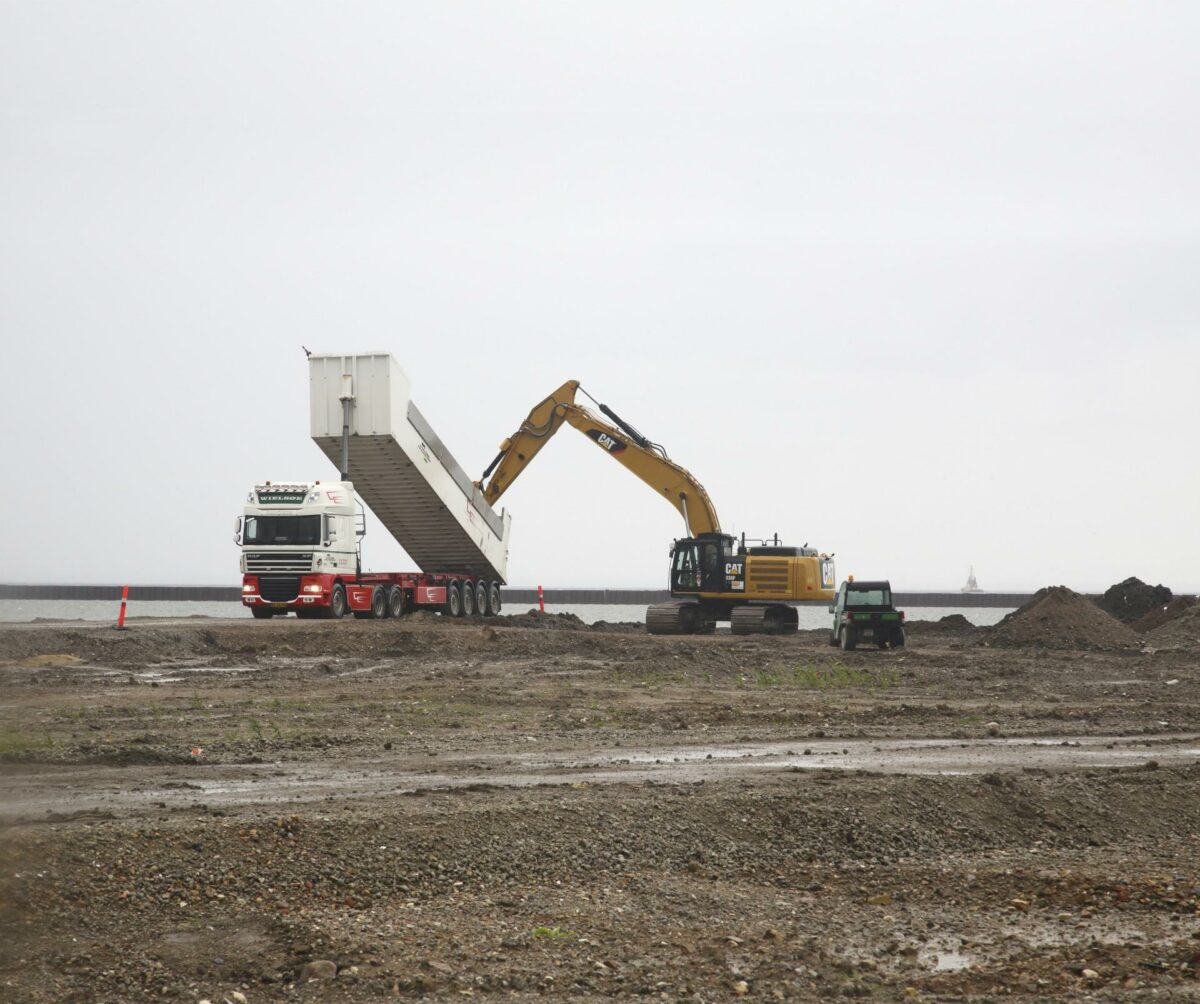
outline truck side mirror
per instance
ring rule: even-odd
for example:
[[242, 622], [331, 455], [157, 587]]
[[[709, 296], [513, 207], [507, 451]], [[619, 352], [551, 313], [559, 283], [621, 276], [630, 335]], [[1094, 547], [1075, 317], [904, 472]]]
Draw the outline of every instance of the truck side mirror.
[[235, 517], [235, 531], [233, 540], [235, 544], [240, 545], [241, 543], [242, 529], [242, 517]]

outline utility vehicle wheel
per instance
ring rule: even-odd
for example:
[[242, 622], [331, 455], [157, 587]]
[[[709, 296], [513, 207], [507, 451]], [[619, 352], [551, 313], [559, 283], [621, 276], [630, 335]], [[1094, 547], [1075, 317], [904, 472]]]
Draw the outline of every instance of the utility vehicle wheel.
[[271, 608], [254, 606], [250, 608], [252, 616], [256, 619], [269, 619], [273, 616], [275, 611]]
[[831, 647], [837, 647], [840, 643], [840, 638], [839, 633], [831, 631], [828, 642]]
[[404, 608], [404, 594], [402, 589], [398, 586], [392, 586], [388, 592], [387, 599], [386, 616], [396, 618], [402, 616]]
[[498, 583], [494, 582], [489, 584], [488, 593], [488, 614], [494, 616], [499, 614], [502, 606], [500, 588]]
[[462, 597], [457, 583], [451, 583], [447, 588], [446, 600], [443, 609], [443, 614], [448, 616], [457, 617], [462, 615]]
[[473, 583], [466, 579], [462, 584], [461, 594], [462, 604], [462, 615], [468, 617], [474, 616], [475, 611], [475, 601], [476, 593]]
[[892, 648], [902, 648], [905, 646], [906, 638], [904, 630], [902, 628], [897, 636], [892, 640]]
[[888, 641], [885, 639], [880, 639], [876, 642], [878, 649], [883, 650], [888, 647]]
[[485, 616], [487, 613], [488, 599], [488, 591], [487, 582], [480, 580], [476, 583], [475, 592], [475, 607], [476, 613], [480, 616]]
[[843, 651], [851, 651], [855, 649], [857, 644], [857, 632], [853, 627], [847, 626], [841, 630], [840, 639], [840, 646]]
[[327, 616], [332, 619], [339, 619], [343, 618], [347, 610], [347, 601], [344, 586], [340, 583], [336, 583], [332, 589]]

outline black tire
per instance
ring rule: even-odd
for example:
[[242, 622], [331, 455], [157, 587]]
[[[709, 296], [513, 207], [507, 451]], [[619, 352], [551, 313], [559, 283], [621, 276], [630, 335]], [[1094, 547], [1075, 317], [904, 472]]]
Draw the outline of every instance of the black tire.
[[316, 619], [323, 615], [324, 612], [322, 608], [304, 607], [300, 607], [296, 609], [296, 614], [299, 619]]
[[404, 613], [404, 591], [398, 586], [392, 586], [388, 592], [386, 610], [386, 616], [394, 618], [399, 618]]
[[502, 605], [500, 586], [496, 581], [489, 584], [488, 593], [488, 614], [494, 616], [500, 613]]
[[487, 613], [488, 601], [488, 588], [487, 583], [483, 580], [478, 580], [475, 589], [475, 605], [477, 616], [485, 616]]
[[886, 639], [880, 639], [876, 642], [878, 649], [883, 650], [887, 648], [889, 643]]
[[461, 594], [457, 583], [450, 583], [447, 589], [446, 600], [442, 611], [444, 615], [452, 617], [459, 617], [462, 613], [462, 603]]
[[467, 617], [472, 617], [475, 613], [475, 605], [476, 591], [473, 583], [469, 580], [464, 580], [461, 585], [462, 616]]
[[347, 611], [347, 601], [344, 586], [340, 583], [335, 583], [331, 593], [330, 602], [327, 612], [327, 617], [331, 619], [342, 619], [345, 615]]
[[370, 615], [372, 619], [383, 619], [387, 614], [387, 593], [382, 587], [378, 586], [373, 590], [372, 594]]
[[835, 631], [831, 631], [828, 642], [831, 647], [838, 647], [839, 643], [839, 634]]
[[273, 609], [265, 607], [254, 606], [249, 608], [254, 619], [269, 619], [273, 617], [275, 612]]
[[842, 628], [840, 636], [840, 646], [843, 651], [854, 651], [857, 645], [857, 631], [851, 626], [848, 625]]
[[892, 644], [892, 648], [901, 648], [905, 647], [906, 637], [903, 627], [893, 639]]

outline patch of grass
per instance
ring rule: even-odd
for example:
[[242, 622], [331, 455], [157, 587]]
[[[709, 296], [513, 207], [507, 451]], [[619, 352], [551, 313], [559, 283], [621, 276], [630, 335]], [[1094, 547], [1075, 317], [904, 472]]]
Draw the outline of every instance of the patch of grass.
[[533, 929], [532, 936], [535, 940], [548, 940], [553, 941], [568, 940], [577, 937], [576, 933], [556, 926], [538, 926]]
[[791, 667], [774, 667], [757, 670], [754, 675], [754, 683], [760, 687], [788, 687], [810, 690], [873, 689], [886, 689], [896, 686], [899, 678], [896, 672], [889, 669], [872, 670], [848, 667], [840, 662], [827, 665], [801, 664]]

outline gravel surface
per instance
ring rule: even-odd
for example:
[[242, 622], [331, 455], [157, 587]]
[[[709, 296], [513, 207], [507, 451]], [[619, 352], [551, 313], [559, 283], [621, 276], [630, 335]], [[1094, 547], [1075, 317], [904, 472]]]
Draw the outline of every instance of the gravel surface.
[[[787, 638], [668, 638], [521, 616], [492, 623], [420, 618], [390, 622], [203, 621], [137, 625], [125, 633], [94, 625], [0, 626], [0, 791], [10, 803], [31, 777], [54, 785], [60, 801], [0, 823], [0, 1000], [39, 1003], [55, 1001], [380, 1001], [423, 997], [490, 1000], [884, 1000], [1117, 999], [1196, 1000], [1200, 944], [1200, 769], [1188, 753], [1200, 732], [1200, 643], [1176, 620], [1174, 640], [1051, 647], [1033, 629], [1072, 604], [1062, 596], [1027, 622], [1032, 638], [953, 622], [911, 623], [906, 650], [841, 653], [818, 631]], [[967, 773], [910, 773], [900, 758], [923, 741], [960, 758], [1021, 748], [1029, 738], [1052, 739], [1062, 755], [1029, 762], [1005, 754]], [[468, 782], [354, 792], [353, 773], [370, 768], [372, 776], [442, 774]], [[316, 797], [279, 800], [293, 776], [342, 777]], [[248, 773], [276, 799], [229, 800], [221, 790]], [[745, 758], [754, 769], [717, 770], [707, 757]], [[503, 776], [518, 769], [547, 775], [517, 786]]]

